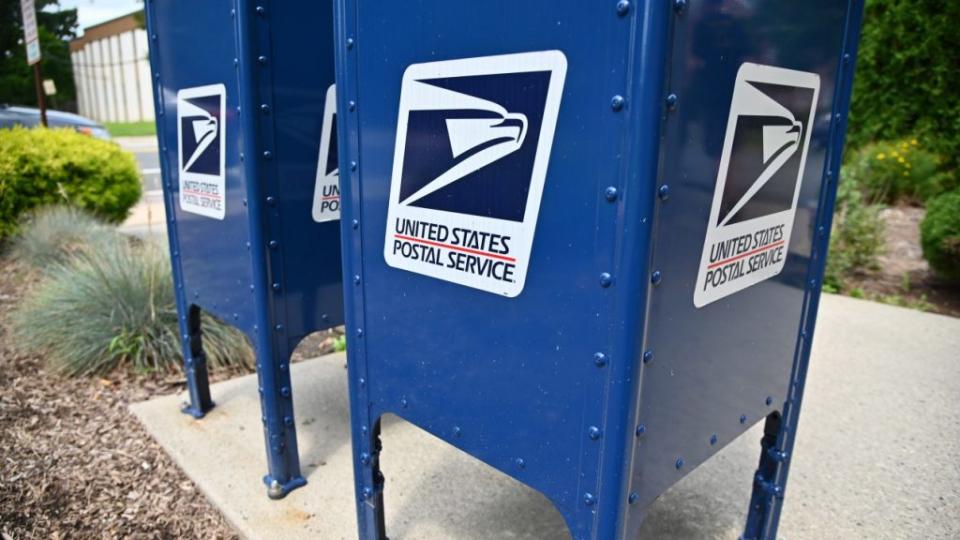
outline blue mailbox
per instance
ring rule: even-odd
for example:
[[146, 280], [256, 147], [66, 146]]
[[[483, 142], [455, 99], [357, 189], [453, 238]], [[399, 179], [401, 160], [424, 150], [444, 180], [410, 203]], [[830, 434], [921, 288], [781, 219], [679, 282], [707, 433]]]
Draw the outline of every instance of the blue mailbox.
[[202, 309], [241, 329], [252, 341], [256, 357], [269, 471], [264, 479], [271, 497], [278, 498], [305, 482], [299, 467], [289, 368], [290, 354], [299, 340], [309, 333], [343, 323], [339, 225], [339, 193], [336, 160], [334, 68], [331, 5], [322, 3], [220, 1], [200, 2], [182, 1], [147, 1], [146, 10], [167, 221], [190, 399], [186, 412], [200, 418], [212, 407], [199, 317]]
[[804, 386], [828, 240], [862, 9], [862, 0], [791, 2], [645, 1], [397, 2], [337, 1], [336, 46], [343, 211], [345, 292], [358, 516], [362, 538], [385, 538], [381, 452], [390, 452], [389, 440], [380, 441], [381, 416], [393, 413], [545, 494], [560, 511], [573, 538], [635, 538], [647, 506], [665, 490], [757, 422], [767, 422], [754, 484], [743, 538], [775, 538]]

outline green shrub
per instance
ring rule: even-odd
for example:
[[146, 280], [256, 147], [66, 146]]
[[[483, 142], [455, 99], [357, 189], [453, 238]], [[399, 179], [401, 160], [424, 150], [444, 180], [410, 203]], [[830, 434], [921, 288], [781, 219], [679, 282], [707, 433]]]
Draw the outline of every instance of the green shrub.
[[114, 228], [104, 223], [83, 210], [65, 206], [49, 206], [30, 212], [20, 225], [20, 231], [14, 242], [13, 252], [16, 257], [35, 268], [44, 268], [56, 263], [64, 262], [69, 257], [89, 248], [97, 250], [110, 243], [125, 241]]
[[126, 218], [130, 209], [141, 197], [141, 188], [137, 164], [133, 156], [113, 143], [84, 135], [70, 129], [17, 128], [0, 130], [0, 239], [15, 232], [17, 224], [24, 213], [38, 207], [51, 204], [64, 203], [82, 208], [109, 222], [119, 222]]
[[957, 67], [957, 52], [960, 48], [960, 3], [955, 0], [867, 0], [857, 62], [848, 133], [848, 143], [853, 149], [871, 141], [916, 136], [947, 160], [947, 169], [954, 170], [960, 169], [960, 100], [956, 96], [960, 81], [960, 71]]
[[917, 139], [905, 139], [897, 141], [886, 141], [868, 144], [860, 149], [851, 156], [844, 170], [846, 180], [855, 184], [861, 190], [869, 204], [907, 202], [919, 203], [954, 188], [952, 175], [939, 170], [940, 158], [935, 154], [923, 148]]
[[960, 188], [928, 201], [927, 206], [927, 212], [921, 224], [921, 242], [924, 256], [934, 270], [943, 277], [953, 280], [960, 280]]
[[[164, 248], [155, 242], [137, 242], [124, 241], [111, 243], [95, 253], [84, 249], [63, 263], [54, 264], [45, 273], [45, 278], [29, 292], [10, 319], [15, 344], [23, 350], [45, 355], [51, 369], [69, 375], [83, 375], [104, 373], [120, 367], [131, 367], [137, 371], [175, 371], [181, 367], [182, 353], [169, 261]], [[240, 332], [205, 315], [203, 322], [203, 343], [209, 365], [213, 368], [235, 365], [252, 367], [252, 353]]]
[[878, 214], [882, 206], [867, 204], [857, 185], [849, 176], [848, 167], [844, 167], [841, 172], [841, 180], [838, 187], [834, 219], [825, 273], [824, 284], [828, 291], [845, 291], [848, 277], [877, 267], [877, 258], [882, 252], [884, 244], [884, 225]]

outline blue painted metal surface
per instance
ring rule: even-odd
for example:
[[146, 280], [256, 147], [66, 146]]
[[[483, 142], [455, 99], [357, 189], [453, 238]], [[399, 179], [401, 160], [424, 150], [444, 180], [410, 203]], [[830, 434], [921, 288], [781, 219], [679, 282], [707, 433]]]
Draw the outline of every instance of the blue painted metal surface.
[[[202, 309], [241, 329], [250, 339], [256, 354], [269, 473], [264, 477], [270, 497], [280, 497], [305, 482], [299, 467], [289, 369], [290, 353], [306, 334], [343, 323], [339, 221], [315, 222], [312, 211], [326, 95], [333, 83], [332, 12], [330, 4], [229, 1], [202, 2], [150, 0], [146, 6], [168, 229], [191, 403], [185, 411], [200, 418], [211, 408], [199, 315]], [[200, 172], [216, 174], [216, 139], [192, 162], [195, 134], [197, 148], [210, 125], [214, 137], [219, 127], [224, 184], [182, 184]], [[181, 197], [196, 195], [204, 205], [222, 208], [211, 217], [185, 209]], [[177, 97], [223, 92], [224, 108], [218, 112], [215, 99], [197, 98], [189, 102], [208, 109], [200, 112]], [[184, 131], [184, 151], [178, 146], [178, 128]]]
[[[545, 494], [562, 513], [573, 538], [635, 538], [647, 506], [664, 491], [759, 420], [766, 419], [767, 432], [744, 537], [774, 539], [808, 361], [840, 159], [862, 5], [859, 1], [757, 2], [447, 2], [436, 0], [396, 3], [338, 0], [336, 6], [338, 106], [344, 113], [339, 132], [344, 199], [344, 273], [358, 278], [345, 284], [357, 507], [361, 538], [385, 538], [380, 451], [391, 451], [380, 439], [379, 422], [383, 414], [396, 414]], [[478, 79], [456, 83], [453, 63], [435, 69], [422, 63], [558, 50], [565, 57], [566, 73], [525, 282], [519, 292], [486, 290], [475, 282], [461, 284], [424, 265], [399, 268], [390, 261], [397, 222], [387, 214], [405, 206], [453, 208], [459, 194], [448, 189], [444, 199], [412, 203], [405, 187], [391, 193], [391, 184], [412, 174], [400, 157], [412, 145], [439, 147], [420, 130], [426, 121], [401, 107], [410, 79], [488, 99], [495, 94]], [[803, 73], [790, 89], [756, 83], [796, 115], [781, 131], [798, 138], [791, 143], [800, 163], [792, 179], [794, 207], [780, 272], [749, 287], [694, 305], [694, 295], [719, 180], [738, 77], [755, 72], [754, 63]], [[478, 116], [504, 119], [492, 144], [524, 140], [508, 130], [520, 109], [474, 102], [447, 116], [457, 121]], [[491, 206], [452, 213], [500, 215], [513, 194], [491, 183], [473, 192]], [[516, 84], [514, 104], [533, 98], [536, 83]], [[444, 244], [440, 234], [407, 230], [419, 244]], [[438, 96], [419, 105], [424, 111], [449, 97], [418, 85], [418, 91]], [[445, 127], [455, 158], [458, 146], [449, 119]], [[494, 59], [508, 71], [514, 60]], [[759, 106], [756, 98], [737, 106]]]

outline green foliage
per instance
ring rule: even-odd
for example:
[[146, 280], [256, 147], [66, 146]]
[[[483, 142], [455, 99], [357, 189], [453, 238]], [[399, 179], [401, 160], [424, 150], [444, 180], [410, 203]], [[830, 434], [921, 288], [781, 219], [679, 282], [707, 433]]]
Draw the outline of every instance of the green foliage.
[[888, 139], [916, 136], [947, 160], [948, 169], [955, 170], [960, 162], [960, 112], [958, 54], [960, 50], [960, 3], [955, 0], [867, 0], [859, 51], [847, 141], [851, 147], [859, 147], [873, 140]]
[[48, 206], [31, 212], [21, 224], [20, 233], [14, 241], [13, 252], [16, 257], [36, 269], [41, 269], [53, 264], [65, 262], [70, 257], [88, 249], [96, 251], [111, 243], [122, 241], [115, 229], [109, 226], [83, 210], [65, 206]]
[[[30, 291], [11, 317], [11, 329], [15, 344], [24, 350], [45, 355], [52, 369], [71, 376], [105, 373], [120, 367], [130, 367], [137, 371], [177, 371], [182, 361], [181, 346], [169, 260], [163, 247], [155, 242], [133, 242], [122, 238], [97, 250], [80, 250], [65, 262], [52, 264], [46, 271], [44, 279]], [[203, 326], [203, 345], [210, 366], [216, 368], [235, 365], [252, 367], [252, 354], [244, 338], [237, 330], [204, 315]]]
[[[78, 26], [76, 9], [60, 9], [58, 0], [35, 0], [44, 78], [54, 80], [58, 92], [50, 104], [70, 109], [76, 97], [68, 42], [75, 38]], [[37, 106], [32, 67], [27, 65], [19, 0], [0, 0], [0, 102], [18, 105]]]
[[867, 144], [851, 155], [844, 169], [845, 179], [858, 186], [869, 204], [907, 202], [919, 203], [955, 187], [955, 178], [950, 174], [940, 170], [940, 157], [924, 148], [917, 138], [892, 141], [885, 141]]
[[960, 280], [960, 188], [930, 200], [927, 204], [927, 212], [921, 224], [921, 242], [924, 256], [934, 270], [943, 277], [952, 280]]
[[82, 208], [109, 222], [119, 222], [126, 218], [130, 209], [141, 197], [141, 187], [137, 163], [132, 155], [110, 142], [97, 139], [78, 133], [71, 129], [18, 128], [0, 130], [0, 239], [14, 232], [18, 221], [25, 212], [44, 205], [65, 203]]
[[840, 292], [845, 291], [848, 277], [876, 267], [878, 255], [882, 252], [884, 244], [884, 225], [879, 216], [880, 206], [867, 204], [857, 185], [850, 176], [848, 167], [844, 167], [841, 172], [841, 179], [838, 189], [834, 221], [824, 279], [825, 288], [830, 291]]
[[122, 122], [106, 123], [105, 126], [111, 136], [115, 137], [128, 136], [148, 136], [156, 134], [156, 122], [152, 121], [132, 122]]
[[345, 351], [347, 347], [345, 335], [340, 335], [335, 338], [333, 342], [333, 348], [335, 352], [341, 352]]

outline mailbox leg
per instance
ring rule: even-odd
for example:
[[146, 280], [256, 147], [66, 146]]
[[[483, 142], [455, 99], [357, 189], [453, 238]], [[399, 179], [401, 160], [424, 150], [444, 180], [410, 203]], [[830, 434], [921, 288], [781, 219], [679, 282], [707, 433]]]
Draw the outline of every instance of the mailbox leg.
[[758, 468], [754, 477], [753, 487], [745, 529], [740, 540], [766, 540], [775, 538], [776, 522], [779, 517], [779, 508], [783, 497], [784, 487], [776, 481], [780, 476], [780, 467], [786, 468], [786, 455], [778, 450], [777, 441], [781, 434], [781, 413], [775, 412], [767, 417], [764, 428], [764, 434], [761, 440], [761, 455]]
[[306, 480], [301, 474], [293, 408], [292, 388], [289, 370], [289, 362], [292, 351], [285, 340], [262, 337], [256, 340], [257, 366], [268, 466], [268, 474], [262, 479], [268, 490], [268, 497], [272, 499], [281, 499], [293, 490], [306, 484]]
[[381, 422], [379, 418], [374, 424], [370, 434], [370, 446], [372, 450], [369, 456], [361, 456], [359, 463], [355, 459], [356, 477], [362, 479], [361, 483], [357, 485], [359, 526], [360, 526], [359, 537], [364, 540], [387, 540], [385, 529], [384, 506], [383, 492], [385, 480], [379, 466], [379, 459], [382, 448], [380, 436]]
[[202, 338], [201, 309], [195, 305], [190, 305], [185, 321], [181, 316], [180, 323], [181, 335], [184, 336], [183, 341], [184, 367], [190, 399], [190, 403], [183, 408], [183, 412], [199, 419], [215, 406], [210, 395], [208, 371], [206, 359], [202, 344]]

